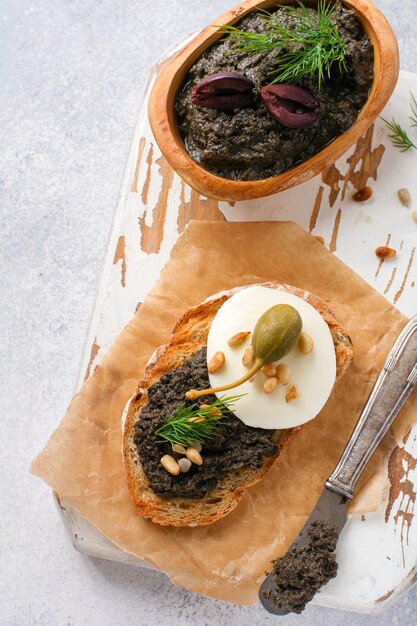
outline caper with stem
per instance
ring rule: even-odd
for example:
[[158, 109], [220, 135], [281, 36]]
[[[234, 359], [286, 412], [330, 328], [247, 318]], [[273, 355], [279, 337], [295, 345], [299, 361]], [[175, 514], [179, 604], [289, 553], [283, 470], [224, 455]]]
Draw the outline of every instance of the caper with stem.
[[241, 378], [229, 384], [214, 388], [200, 390], [192, 389], [185, 394], [187, 398], [193, 400], [201, 396], [228, 390], [239, 386], [248, 380], [266, 364], [282, 359], [296, 346], [302, 330], [302, 322], [300, 314], [293, 306], [286, 304], [278, 304], [265, 311], [257, 322], [252, 335], [252, 347], [254, 352], [255, 360], [249, 371]]

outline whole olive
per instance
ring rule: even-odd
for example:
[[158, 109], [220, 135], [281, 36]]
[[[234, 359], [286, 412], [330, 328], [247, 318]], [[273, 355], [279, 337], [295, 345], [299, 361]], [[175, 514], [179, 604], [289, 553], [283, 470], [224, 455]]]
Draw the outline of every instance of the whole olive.
[[265, 363], [273, 362], [284, 358], [296, 345], [301, 333], [302, 327], [302, 321], [299, 313], [293, 306], [286, 304], [279, 304], [269, 308], [259, 319], [252, 334], [252, 346], [256, 357], [260, 359]]
[[255, 356], [255, 360], [249, 371], [236, 381], [220, 387], [198, 390], [192, 389], [186, 392], [186, 397], [193, 400], [201, 396], [234, 388], [249, 380], [266, 363], [270, 363], [281, 359], [287, 355], [296, 345], [300, 336], [302, 328], [302, 320], [297, 310], [289, 304], [279, 304], [268, 309], [258, 320], [252, 335], [252, 346]]

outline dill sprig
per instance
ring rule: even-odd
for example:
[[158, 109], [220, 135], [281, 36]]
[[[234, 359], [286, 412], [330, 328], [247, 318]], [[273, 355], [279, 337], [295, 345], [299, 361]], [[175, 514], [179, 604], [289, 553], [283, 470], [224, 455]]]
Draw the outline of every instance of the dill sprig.
[[[400, 124], [396, 122], [394, 118], [390, 121], [386, 120], [384, 117], [379, 118], [385, 123], [390, 133], [388, 136], [391, 140], [394, 146], [402, 152], [405, 152], [411, 149], [417, 149], [417, 145], [412, 140], [407, 133], [407, 132]], [[411, 111], [411, 115], [409, 117], [412, 127], [417, 127], [417, 101], [413, 93], [410, 90], [410, 101], [409, 103]]]
[[381, 117], [382, 121], [386, 124], [387, 127], [390, 132], [388, 136], [391, 140], [394, 146], [400, 150], [401, 152], [405, 152], [413, 148], [417, 150], [417, 146], [411, 139], [404, 128], [398, 123], [393, 119], [389, 121]]
[[172, 414], [165, 418], [165, 423], [154, 432], [162, 442], [168, 442], [172, 444], [180, 444], [186, 446], [194, 444], [203, 444], [208, 440], [214, 437], [217, 433], [227, 422], [227, 418], [231, 413], [231, 409], [235, 403], [244, 394], [225, 397], [223, 395], [205, 408], [202, 408], [196, 403], [189, 406], [183, 404]]
[[411, 97], [410, 104], [411, 113], [410, 118], [411, 126], [413, 127], [417, 127], [417, 102], [415, 97], [413, 93], [411, 91], [410, 94], [410, 99]]
[[276, 68], [270, 73], [273, 78], [272, 83], [294, 83], [306, 76], [316, 76], [320, 88], [322, 81], [330, 76], [333, 66], [337, 65], [340, 72], [347, 71], [346, 59], [347, 51], [343, 40], [336, 26], [332, 24], [333, 5], [327, 4], [326, 0], [322, 0], [318, 3], [317, 11], [311, 11], [300, 2], [297, 7], [285, 6], [279, 8], [291, 19], [292, 23], [290, 27], [283, 25], [275, 15], [261, 10], [267, 27], [268, 33], [251, 33], [229, 25], [223, 26], [223, 31], [227, 33], [236, 51], [243, 52], [253, 55], [273, 51], [277, 53]]

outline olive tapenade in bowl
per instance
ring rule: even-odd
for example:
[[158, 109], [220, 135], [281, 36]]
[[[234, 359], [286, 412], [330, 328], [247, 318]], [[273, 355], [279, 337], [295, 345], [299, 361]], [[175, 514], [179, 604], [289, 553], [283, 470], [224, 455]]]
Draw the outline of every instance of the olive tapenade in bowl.
[[398, 78], [398, 51], [395, 36], [384, 16], [369, 0], [295, 2], [247, 0], [218, 18], [181, 51], [165, 64], [157, 77], [150, 96], [149, 117], [154, 136], [163, 154], [175, 171], [192, 187], [205, 196], [230, 200], [242, 200], [266, 196], [304, 182], [338, 159], [372, 124], [389, 99]]

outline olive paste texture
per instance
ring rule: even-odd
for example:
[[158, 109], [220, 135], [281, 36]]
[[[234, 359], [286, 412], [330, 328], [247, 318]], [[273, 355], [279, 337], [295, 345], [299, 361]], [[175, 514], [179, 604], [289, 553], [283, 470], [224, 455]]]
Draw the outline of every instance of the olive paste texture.
[[[340, 74], [337, 67], [333, 68], [331, 79], [324, 80], [319, 90], [317, 77], [304, 77], [296, 84], [310, 92], [319, 101], [320, 107], [317, 113], [317, 120], [311, 127], [294, 129], [282, 126], [268, 112], [260, 99], [260, 89], [271, 82], [270, 72], [275, 68], [276, 51], [252, 55], [234, 50], [231, 42], [224, 38], [213, 45], [191, 66], [184, 85], [176, 100], [176, 110], [177, 122], [185, 145], [192, 158], [209, 171], [222, 177], [237, 180], [258, 180], [278, 175], [310, 157], [352, 126], [368, 97], [373, 78], [373, 46], [363, 29], [353, 10], [348, 9], [338, 0], [335, 5], [332, 21], [337, 26], [346, 48], [347, 72]], [[222, 111], [191, 105], [191, 89], [204, 78], [219, 72], [235, 72], [243, 75], [253, 82], [255, 98], [252, 106], [228, 111]], [[266, 22], [258, 12], [252, 12], [234, 25], [244, 30], [259, 33], [268, 32]], [[293, 18], [279, 8], [272, 13], [283, 24], [290, 27]]]
[[[206, 350], [205, 346], [180, 367], [165, 373], [148, 390], [148, 402], [141, 412], [141, 417], [135, 425], [134, 441], [139, 453], [143, 470], [148, 478], [150, 488], [160, 496], [171, 498], [191, 498], [200, 499], [210, 493], [218, 484], [221, 479], [237, 472], [244, 467], [257, 468], [263, 464], [265, 459], [274, 455], [277, 449], [277, 431], [248, 427], [232, 414], [228, 417], [224, 428], [220, 429], [216, 436], [204, 444], [202, 454], [204, 461], [201, 467], [193, 464], [189, 472], [173, 476], [163, 468], [160, 462], [161, 456], [167, 454], [181, 458], [173, 452], [170, 444], [160, 442], [155, 434], [155, 430], [164, 424], [164, 418], [176, 411], [181, 404], [191, 405], [191, 401], [185, 400], [184, 393], [192, 387], [206, 389], [209, 385]], [[216, 399], [214, 395], [205, 399], [209, 404]]]
[[319, 589], [336, 576], [338, 567], [336, 560], [335, 551], [338, 538], [338, 530], [335, 525], [327, 521], [314, 521], [308, 529], [308, 544], [301, 549], [296, 545], [292, 545], [284, 556], [275, 561], [272, 572], [274, 588], [262, 593], [278, 608], [297, 613], [302, 613], [307, 603], [311, 601]]

